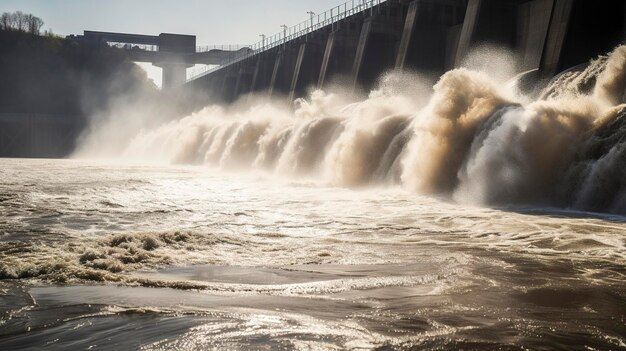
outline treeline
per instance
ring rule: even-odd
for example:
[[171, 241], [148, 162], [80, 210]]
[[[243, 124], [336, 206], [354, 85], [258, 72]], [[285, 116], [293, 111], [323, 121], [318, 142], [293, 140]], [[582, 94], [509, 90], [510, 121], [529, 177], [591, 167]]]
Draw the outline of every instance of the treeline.
[[[23, 121], [0, 119], [0, 157], [61, 157], [71, 152], [75, 138], [85, 127], [96, 128], [109, 116], [116, 115], [128, 116], [128, 126], [137, 125], [143, 116], [149, 116], [149, 121], [157, 123], [163, 118], [179, 114], [179, 109], [184, 109], [187, 105], [180, 106], [176, 95], [160, 91], [147, 76], [145, 71], [128, 59], [126, 51], [103, 45], [96, 45], [51, 35], [35, 35], [40, 27], [30, 29], [24, 24], [27, 17], [21, 16], [22, 20], [3, 22], [0, 28], [0, 114], [53, 116], [57, 119], [62, 118], [64, 122], [51, 122], [33, 127], [27, 118]], [[130, 127], [125, 130], [115, 130], [116, 134], [136, 131]], [[27, 140], [37, 140], [34, 145]]]
[[0, 97], [0, 113], [26, 113], [57, 114], [71, 116], [83, 116], [91, 114], [95, 110], [106, 107], [112, 97], [128, 94], [135, 91], [156, 90], [152, 83], [148, 80], [144, 71], [126, 58], [123, 52], [106, 47], [92, 47], [61, 38], [34, 35], [18, 31], [0, 31]]
[[32, 126], [27, 118], [22, 122], [0, 118], [0, 157], [60, 157], [71, 153], [77, 136], [92, 120], [96, 121], [101, 114], [127, 102], [150, 100], [161, 101], [160, 92], [148, 78], [142, 69], [127, 59], [124, 52], [105, 46], [92, 46], [58, 37], [36, 35], [16, 30], [0, 31], [0, 114], [53, 116], [57, 120], [62, 118], [64, 122], [42, 122]]
[[9, 31], [17, 31], [29, 33], [35, 35], [39, 35], [40, 31], [44, 24], [44, 21], [40, 18], [31, 14], [27, 14], [20, 11], [14, 12], [5, 12], [0, 15], [0, 30]]

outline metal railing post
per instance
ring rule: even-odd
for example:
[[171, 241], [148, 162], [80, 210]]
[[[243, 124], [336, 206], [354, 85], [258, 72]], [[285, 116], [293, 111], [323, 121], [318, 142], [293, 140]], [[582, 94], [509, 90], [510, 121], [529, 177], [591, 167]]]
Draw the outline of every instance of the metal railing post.
[[[283, 29], [282, 33], [278, 33], [268, 38], [264, 35], [260, 35], [262, 40], [256, 44], [243, 46], [228, 44], [229, 54], [226, 61], [220, 66], [204, 69], [204, 73], [191, 77], [188, 81], [217, 70], [280, 45], [285, 45], [289, 41], [309, 34], [320, 28], [330, 25], [333, 32], [339, 28], [339, 21], [351, 16], [359, 14], [367, 17], [367, 9], [370, 16], [374, 16], [374, 7], [379, 5], [388, 0], [346, 0], [345, 2], [326, 11], [317, 15], [317, 21], [315, 21], [315, 14], [310, 10], [310, 20], [305, 21], [290, 27], [286, 25], [280, 25]], [[210, 51], [210, 46], [198, 47], [198, 52], [206, 51]], [[232, 49], [241, 49], [247, 48], [250, 50], [240, 53], [233, 53]], [[153, 49], [146, 45], [145, 50]], [[221, 49], [224, 50], [226, 46], [222, 44]], [[216, 49], [219, 47], [215, 46], [212, 48]], [[158, 47], [154, 48], [158, 52]]]

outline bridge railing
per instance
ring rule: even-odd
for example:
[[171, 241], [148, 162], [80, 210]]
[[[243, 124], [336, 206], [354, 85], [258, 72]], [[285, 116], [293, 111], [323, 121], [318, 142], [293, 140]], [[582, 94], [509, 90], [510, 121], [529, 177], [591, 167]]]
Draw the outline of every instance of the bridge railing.
[[159, 51], [159, 46], [155, 45], [134, 44], [119, 42], [106, 42], [109, 46], [126, 50], [140, 50], [154, 52]]
[[196, 46], [196, 53], [208, 52], [213, 50], [232, 51], [237, 51], [246, 48], [250, 48], [250, 44], [223, 44], [221, 45], [212, 45]]
[[312, 14], [310, 19], [290, 27], [285, 26], [283, 31], [268, 37], [264, 37], [261, 41], [251, 45], [243, 46], [252, 49], [238, 55], [234, 55], [226, 61], [220, 67], [208, 66], [203, 70], [198, 71], [195, 75], [190, 76], [187, 81], [193, 80], [240, 61], [284, 44], [294, 39], [302, 37], [311, 33], [319, 29], [336, 23], [350, 16], [370, 10], [373, 11], [374, 7], [388, 1], [386, 0], [349, 0], [342, 4], [320, 14]]

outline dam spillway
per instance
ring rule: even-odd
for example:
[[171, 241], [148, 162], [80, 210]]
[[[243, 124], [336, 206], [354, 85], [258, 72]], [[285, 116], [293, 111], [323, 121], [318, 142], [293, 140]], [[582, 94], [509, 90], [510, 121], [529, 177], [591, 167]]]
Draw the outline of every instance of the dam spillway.
[[249, 54], [187, 81], [186, 88], [195, 92], [203, 92], [202, 102], [232, 102], [247, 94], [264, 94], [287, 97], [291, 100], [307, 95], [307, 89], [320, 88], [335, 84], [367, 92], [373, 88], [383, 73], [394, 70], [416, 71], [429, 76], [435, 81], [446, 71], [461, 66], [472, 48], [487, 46], [505, 49], [512, 53], [517, 71], [538, 70], [535, 81], [548, 79], [561, 71], [608, 52], [626, 39], [626, 5], [620, 1], [606, 3], [599, 6], [588, 0], [390, 0], [378, 1], [350, 1], [328, 13], [324, 13], [285, 32], [252, 46], [253, 50]]

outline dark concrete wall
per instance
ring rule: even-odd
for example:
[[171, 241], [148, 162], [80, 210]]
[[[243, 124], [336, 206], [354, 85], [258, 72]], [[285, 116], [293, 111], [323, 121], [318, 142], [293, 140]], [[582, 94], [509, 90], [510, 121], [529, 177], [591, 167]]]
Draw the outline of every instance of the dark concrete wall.
[[298, 38], [229, 67], [219, 70], [188, 84], [192, 87], [208, 90], [219, 90], [220, 94], [207, 94], [211, 102], [232, 101], [250, 92], [255, 93], [268, 92], [270, 96], [285, 96], [291, 99], [304, 96], [309, 87], [326, 87], [332, 82], [342, 84], [347, 88], [367, 90], [373, 88], [382, 73], [392, 70], [414, 70], [437, 78], [447, 70], [460, 65], [474, 47], [485, 45], [507, 48], [516, 54], [518, 70], [539, 69], [544, 76], [550, 76], [568, 67], [585, 62], [596, 55], [608, 52], [625, 38], [626, 1], [612, 0], [599, 3], [594, 0], [389, 0], [383, 4], [318, 30], [306, 37]]
[[586, 0], [555, 0], [555, 5], [552, 16], [544, 54], [542, 58], [541, 75], [547, 78], [567, 68], [587, 62], [591, 58], [608, 52], [620, 43], [626, 43], [626, 1], [616, 0], [603, 1], [601, 5], [597, 2]]
[[265, 91], [269, 91], [276, 58], [278, 54], [278, 49], [273, 49], [256, 56], [253, 61], [251, 59], [250, 64], [255, 66], [251, 85], [251, 92], [256, 93]]
[[483, 45], [488, 45], [507, 49], [515, 53], [518, 60], [517, 65], [520, 70], [527, 70], [539, 67], [550, 25], [551, 17], [554, 5], [554, 0], [470, 0], [465, 17], [455, 60], [456, 66], [460, 65], [469, 53], [471, 48]]
[[392, 69], [395, 64], [402, 34], [404, 26], [405, 8], [401, 2], [396, 1], [392, 1], [376, 9], [373, 15], [366, 19], [363, 24], [359, 38], [357, 49], [353, 65], [352, 73], [353, 87], [362, 89], [366, 91], [372, 88], [375, 84], [377, 80], [384, 72]]
[[270, 96], [276, 96], [289, 94], [299, 51], [300, 51], [300, 45], [295, 45], [284, 45], [279, 51], [275, 59], [270, 82], [269, 93]]
[[517, 34], [516, 42], [520, 58], [520, 69], [525, 70], [533, 69], [539, 67], [541, 63], [541, 59], [546, 42], [554, 0], [535, 0], [522, 3], [517, 7], [517, 24], [516, 28]]
[[404, 23], [404, 27], [396, 62], [396, 69], [411, 69], [435, 76], [439, 76], [447, 70], [453, 67], [463, 22], [467, 7], [467, 0], [415, 0], [409, 4]]
[[363, 23], [362, 17], [351, 22], [338, 26], [328, 35], [320, 68], [318, 83], [318, 88], [322, 88], [328, 85], [333, 79], [337, 80], [338, 77], [345, 77], [351, 75], [357, 49], [358, 41], [355, 40], [360, 33]]
[[222, 99], [227, 102], [231, 102], [235, 100], [236, 96], [236, 86], [238, 78], [238, 73], [240, 72], [240, 68], [236, 66], [229, 66], [226, 70], [224, 75], [222, 79], [222, 85], [220, 90]]
[[0, 157], [39, 157], [44, 158], [68, 156], [73, 150], [78, 136], [85, 126], [84, 118], [59, 115], [27, 114], [12, 114], [0, 113]]
[[297, 97], [304, 96], [308, 88], [317, 86], [319, 79], [323, 59], [324, 59], [326, 43], [328, 39], [327, 33], [317, 33], [317, 35], [312, 35], [305, 39], [300, 45], [292, 79], [289, 98], [292, 100]]
[[239, 96], [250, 93], [251, 91], [253, 77], [254, 75], [255, 67], [251, 65], [241, 65], [238, 72], [236, 79], [236, 84], [234, 90], [234, 97]]

